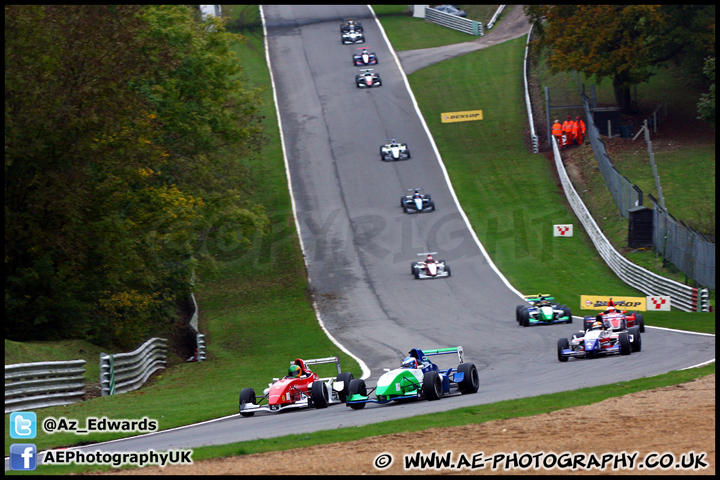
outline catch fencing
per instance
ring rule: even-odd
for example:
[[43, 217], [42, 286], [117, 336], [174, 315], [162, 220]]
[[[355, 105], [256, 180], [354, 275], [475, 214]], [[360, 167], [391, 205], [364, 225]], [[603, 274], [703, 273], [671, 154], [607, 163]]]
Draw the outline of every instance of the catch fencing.
[[[653, 206], [653, 248], [678, 269], [701, 285], [715, 290], [715, 239], [701, 234], [677, 220], [664, 209], [653, 196], [647, 195]], [[600, 133], [594, 123], [590, 107], [590, 100], [585, 94], [581, 94], [584, 104], [586, 119], [587, 138], [591, 145], [594, 155], [607, 186], [620, 213], [624, 218], [629, 219], [629, 210], [643, 205], [643, 191], [617, 171], [606, 151], [604, 142], [600, 139]]]
[[656, 199], [648, 194], [649, 199], [653, 205], [653, 241], [655, 250], [662, 254], [665, 259], [670, 262], [679, 270], [702, 285], [715, 290], [715, 244], [714, 239], [709, 238], [687, 226], [681, 221], [677, 220], [657, 203]]
[[425, 19], [431, 22], [459, 31], [472, 35], [479, 36], [484, 36], [482, 22], [479, 22], [436, 10], [425, 5]]
[[626, 283], [650, 296], [670, 296], [673, 307], [686, 311], [709, 311], [708, 289], [700, 290], [660, 276], [644, 268], [632, 263], [619, 253], [615, 249], [602, 232], [574, 188], [564, 167], [557, 143], [554, 139], [551, 141], [556, 167], [567, 199], [601, 257], [619, 278]]
[[140, 388], [155, 371], [165, 368], [166, 362], [167, 340], [160, 338], [151, 338], [133, 352], [116, 354], [110, 354], [100, 353], [100, 380], [102, 396], [124, 393]]
[[[621, 255], [606, 238], [594, 220], [574, 188], [565, 169], [556, 141], [551, 136], [550, 140], [557, 171], [567, 199], [575, 214], [582, 224], [599, 254], [607, 264], [621, 280], [648, 295], [655, 296], [670, 296], [673, 307], [685, 311], [709, 311], [709, 293], [707, 289], [694, 288], [660, 276], [646, 269], [634, 264]], [[594, 129], [595, 138], [599, 141], [599, 135], [592, 121], [592, 116], [589, 112], [587, 98], [584, 94], [588, 133]], [[642, 192], [638, 189], [632, 188], [639, 193], [638, 205], [642, 205]], [[532, 125], [534, 122], [531, 110], [527, 110]], [[529, 88], [526, 83], [526, 95]], [[622, 200], [624, 196], [618, 196]]]
[[46, 407], [74, 403], [82, 400], [84, 395], [84, 388], [85, 360], [41, 362], [8, 365], [5, 366], [5, 414], [16, 411], [31, 410]]
[[643, 205], [642, 192], [637, 186], [633, 184], [614, 167], [610, 158], [607, 153], [605, 144], [600, 137], [600, 133], [593, 120], [593, 116], [589, 104], [589, 99], [583, 92], [581, 96], [583, 100], [585, 110], [586, 126], [586, 138], [589, 141], [600, 170], [604, 178], [605, 182], [620, 213], [624, 218], [629, 219], [629, 210]]

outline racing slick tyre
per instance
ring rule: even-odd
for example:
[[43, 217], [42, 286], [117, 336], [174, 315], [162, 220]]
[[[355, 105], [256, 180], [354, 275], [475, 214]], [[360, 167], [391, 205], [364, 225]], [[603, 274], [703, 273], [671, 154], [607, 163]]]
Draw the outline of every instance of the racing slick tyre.
[[418, 269], [416, 262], [412, 262], [411, 265], [411, 274], [415, 276]]
[[[360, 394], [358, 395], [367, 396], [367, 392], [366, 385], [363, 379], [354, 379], [350, 381], [348, 392], [349, 396]], [[352, 403], [348, 405], [353, 409], [363, 409], [366, 404], [364, 403], [360, 403], [354, 404]]]
[[564, 316], [567, 316], [568, 318], [567, 324], [568, 323], [572, 323], [572, 313], [570, 308], [566, 305], [562, 305], [561, 304], [560, 309], [563, 310]]
[[463, 380], [459, 384], [459, 389], [462, 394], [476, 393], [479, 388], [479, 376], [478, 371], [474, 363], [463, 363], [458, 366], [458, 372], [463, 373]]
[[420, 271], [418, 267], [415, 267], [414, 272], [413, 270], [413, 274], [415, 278], [416, 279], [420, 279]]
[[442, 396], [442, 382], [439, 375], [436, 371], [431, 371], [424, 375], [423, 382], [423, 392], [427, 400], [431, 401], [440, 399]]
[[523, 310], [527, 308], [525, 305], [518, 305], [516, 308], [516, 322], [519, 324], [521, 324], [522, 309]]
[[632, 336], [631, 344], [632, 352], [640, 352], [642, 348], [642, 341], [639, 326], [635, 326], [628, 330], [628, 331]]
[[639, 313], [635, 313], [635, 323], [639, 328], [639, 332], [643, 333], [645, 332], [645, 328], [643, 315]]
[[342, 390], [338, 392], [339, 399], [343, 403], [345, 403], [347, 397], [349, 392], [349, 388], [350, 382], [354, 379], [354, 375], [350, 372], [342, 372], [336, 377], [336, 382], [343, 382], [343, 386]]
[[567, 362], [569, 357], [567, 355], [563, 354], [563, 350], [565, 349], [569, 349], [569, 343], [567, 338], [560, 338], [558, 341], [557, 347], [557, 351], [558, 359], [560, 362]]
[[433, 201], [431, 201], [429, 202], [431, 211], [435, 211], [435, 205]]
[[[254, 389], [250, 388], [243, 388], [240, 395], [239, 400], [240, 408], [246, 404], [254, 404], [256, 397]], [[252, 417], [255, 412], [242, 412], [240, 409], [240, 415], [244, 417]]]
[[311, 392], [311, 398], [315, 408], [320, 409], [327, 408], [329, 404], [329, 394], [327, 386], [324, 381], [316, 381], [312, 383]]
[[444, 267], [445, 272], [447, 272], [447, 277], [450, 277], [451, 275], [451, 270], [450, 266], [446, 264]]
[[400, 206], [404, 208], [405, 206], [405, 197], [401, 197], [400, 200]]
[[529, 318], [529, 312], [527, 308], [524, 308], [521, 312], [519, 320], [520, 325], [524, 327], [528, 327], [530, 325]]
[[632, 352], [632, 347], [630, 343], [629, 336], [627, 331], [622, 331], [624, 332], [620, 332], [618, 340], [620, 345], [620, 355], [630, 355]]

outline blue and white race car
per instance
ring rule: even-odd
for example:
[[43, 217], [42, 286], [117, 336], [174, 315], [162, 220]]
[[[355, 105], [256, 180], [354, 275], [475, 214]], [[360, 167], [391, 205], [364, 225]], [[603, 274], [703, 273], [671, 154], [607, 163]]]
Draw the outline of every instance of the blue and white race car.
[[573, 335], [571, 339], [559, 338], [557, 346], [557, 353], [559, 362], [567, 362], [570, 357], [583, 358], [593, 358], [598, 356], [615, 354], [626, 355], [642, 350], [641, 335], [637, 326], [631, 329], [618, 332], [613, 330], [613, 327], [609, 320], [594, 322], [589, 329]]
[[[368, 389], [363, 379], [351, 379], [349, 385], [345, 404], [355, 410], [364, 408], [367, 403], [374, 403], [385, 404], [395, 400], [426, 399], [432, 401], [453, 393], [468, 394], [476, 393], [479, 388], [479, 377], [477, 368], [474, 364], [464, 362], [462, 346], [429, 350], [422, 350], [414, 348], [409, 352], [409, 356], [402, 361], [400, 368], [392, 369], [385, 369], [385, 373], [380, 377], [374, 389]], [[460, 362], [457, 368], [441, 369], [429, 360], [428, 356], [452, 354], [457, 353]], [[375, 398], [371, 398], [371, 393], [375, 393]]]
[[429, 194], [424, 194], [423, 189], [419, 187], [407, 190], [413, 194], [401, 197], [400, 204], [404, 213], [413, 213], [430, 212], [435, 210], [435, 205]]

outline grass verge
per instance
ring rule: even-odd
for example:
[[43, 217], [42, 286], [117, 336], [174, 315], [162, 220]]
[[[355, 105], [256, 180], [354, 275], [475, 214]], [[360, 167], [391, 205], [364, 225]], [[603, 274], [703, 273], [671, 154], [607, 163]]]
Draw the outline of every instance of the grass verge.
[[[442, 428], [472, 424], [477, 424], [495, 420], [536, 415], [571, 407], [592, 404], [607, 399], [640, 391], [664, 387], [691, 381], [703, 376], [715, 373], [715, 364], [707, 366], [614, 384], [610, 386], [593, 387], [576, 390], [570, 395], [565, 392], [534, 397], [530, 399], [520, 399], [462, 408], [404, 419], [388, 421], [365, 426], [344, 428], [241, 442], [219, 446], [194, 448], [192, 458], [194, 462], [202, 460], [285, 450], [345, 442], [394, 433], [422, 431], [431, 428]], [[43, 474], [66, 474], [84, 471], [77, 467], [41, 466]], [[341, 405], [331, 408], [347, 408]], [[97, 471], [111, 469], [104, 468]]]

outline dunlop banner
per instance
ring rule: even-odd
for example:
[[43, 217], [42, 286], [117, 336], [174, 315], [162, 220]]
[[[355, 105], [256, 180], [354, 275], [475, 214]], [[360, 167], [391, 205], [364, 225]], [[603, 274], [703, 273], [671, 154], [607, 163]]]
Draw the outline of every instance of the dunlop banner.
[[581, 295], [581, 304], [580, 308], [584, 310], [605, 310], [607, 307], [609, 298], [612, 298], [616, 308], [620, 310], [629, 310], [646, 311], [646, 297], [614, 297], [590, 295]]
[[473, 111], [449, 112], [445, 113], [441, 113], [441, 123], [447, 123], [462, 122], [469, 121], [482, 120], [483, 118], [482, 110], [475, 110]]

